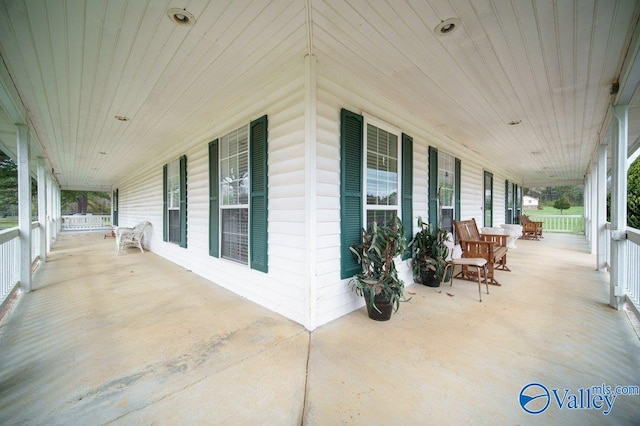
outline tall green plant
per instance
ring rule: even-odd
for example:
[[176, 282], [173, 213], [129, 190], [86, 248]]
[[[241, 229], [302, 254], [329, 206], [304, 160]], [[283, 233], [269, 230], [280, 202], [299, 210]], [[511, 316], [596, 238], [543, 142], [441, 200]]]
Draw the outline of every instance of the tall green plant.
[[446, 260], [449, 250], [445, 243], [448, 239], [449, 235], [448, 231], [441, 229], [432, 230], [430, 224], [423, 222], [422, 218], [418, 216], [418, 224], [419, 230], [408, 245], [412, 253], [412, 268], [414, 281], [418, 282], [422, 282], [422, 274], [427, 271], [432, 271], [438, 282], [442, 281], [443, 274], [446, 267]]
[[355, 275], [351, 281], [352, 286], [358, 295], [364, 296], [368, 305], [374, 307], [379, 313], [380, 311], [375, 304], [376, 297], [388, 300], [393, 304], [394, 312], [398, 311], [400, 301], [405, 300], [404, 293], [404, 283], [398, 276], [394, 258], [402, 254], [406, 249], [406, 242], [404, 238], [404, 228], [400, 219], [396, 217], [389, 226], [380, 226], [374, 222], [368, 230], [362, 229], [362, 242], [350, 247], [361, 267], [361, 272]]

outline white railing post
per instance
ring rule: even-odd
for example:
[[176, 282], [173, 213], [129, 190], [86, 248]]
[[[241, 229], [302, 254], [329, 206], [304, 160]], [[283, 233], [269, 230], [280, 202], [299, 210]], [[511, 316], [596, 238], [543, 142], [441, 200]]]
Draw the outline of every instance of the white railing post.
[[19, 219], [18, 223], [19, 233], [19, 250], [20, 280], [20, 290], [23, 292], [31, 292], [31, 286], [31, 185], [29, 156], [30, 152], [28, 126], [17, 124], [17, 149], [18, 171], [18, 209]]

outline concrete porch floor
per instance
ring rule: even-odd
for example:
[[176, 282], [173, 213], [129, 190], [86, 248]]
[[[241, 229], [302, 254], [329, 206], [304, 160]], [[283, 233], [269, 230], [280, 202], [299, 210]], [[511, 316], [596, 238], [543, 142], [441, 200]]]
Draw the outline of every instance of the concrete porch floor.
[[0, 326], [0, 424], [252, 424], [288, 425], [387, 424], [640, 424], [640, 396], [618, 395], [608, 417], [599, 409], [568, 409], [570, 396], [561, 410], [551, 396], [549, 408], [538, 416], [525, 413], [518, 402], [522, 387], [535, 381], [562, 395], [601, 385], [640, 385], [640, 341], [625, 313], [608, 308], [608, 289], [604, 274], [593, 272], [595, 261], [581, 236], [548, 234], [542, 241], [521, 241], [509, 253], [510, 272], [496, 271], [501, 287], [492, 286], [479, 304], [476, 284], [459, 280], [438, 289], [415, 285], [406, 288], [413, 300], [403, 304], [388, 323], [369, 320], [363, 308], [309, 333], [303, 327], [231, 293], [151, 253], [142, 254], [133, 249], [116, 257], [112, 241], [97, 233], [60, 234], [47, 263], [36, 273], [32, 293], [22, 295]]

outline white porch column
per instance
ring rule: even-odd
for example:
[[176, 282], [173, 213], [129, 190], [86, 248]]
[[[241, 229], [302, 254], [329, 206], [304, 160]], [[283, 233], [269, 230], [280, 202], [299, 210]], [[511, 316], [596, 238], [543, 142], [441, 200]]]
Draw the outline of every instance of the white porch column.
[[19, 221], [18, 225], [19, 229], [19, 259], [20, 281], [20, 291], [25, 292], [31, 292], [31, 190], [30, 167], [29, 156], [30, 152], [28, 127], [24, 125], [17, 125], [17, 151], [18, 173], [18, 207]]
[[308, 287], [305, 302], [307, 311], [304, 325], [310, 330], [315, 330], [317, 322], [317, 212], [317, 61], [315, 55], [306, 55], [305, 60], [305, 223], [306, 245], [305, 274]]
[[591, 170], [590, 211], [591, 219], [590, 223], [591, 233], [592, 254], [596, 255], [596, 271], [598, 268], [597, 258], [598, 252], [598, 235], [599, 231], [598, 214], [599, 206], [601, 202], [598, 197], [599, 196], [598, 167], [598, 159], [599, 151], [596, 151], [595, 157], [592, 163]]
[[615, 118], [613, 130], [612, 149], [612, 189], [611, 212], [611, 262], [610, 305], [616, 309], [620, 308], [626, 282], [626, 260], [627, 256], [626, 249], [627, 205], [627, 166], [628, 110], [628, 105], [618, 105], [613, 107], [613, 114]]
[[593, 242], [593, 235], [591, 227], [593, 215], [591, 210], [592, 208], [592, 168], [590, 167], [587, 174], [585, 176], [583, 191], [584, 209], [584, 214], [583, 212], [585, 231], [585, 236], [590, 248], [592, 254], [594, 254], [595, 250]]
[[47, 246], [47, 236], [48, 230], [47, 213], [48, 209], [47, 198], [47, 178], [45, 168], [45, 163], [43, 158], [38, 158], [37, 163], [37, 179], [38, 211], [38, 221], [40, 230], [39, 235], [39, 254], [40, 262], [42, 263], [46, 262]]
[[600, 144], [597, 151], [596, 176], [596, 192], [595, 207], [596, 213], [594, 217], [595, 221], [597, 245], [597, 261], [596, 270], [603, 271], [606, 267], [607, 259], [606, 257], [608, 241], [606, 235], [606, 231], [605, 227], [607, 222], [606, 212], [607, 208], [607, 145]]
[[47, 172], [46, 177], [47, 184], [46, 187], [46, 203], [47, 207], [46, 212], [46, 248], [45, 246], [46, 253], [50, 252], [51, 244], [54, 232], [52, 219], [53, 215], [53, 185], [52, 178]]

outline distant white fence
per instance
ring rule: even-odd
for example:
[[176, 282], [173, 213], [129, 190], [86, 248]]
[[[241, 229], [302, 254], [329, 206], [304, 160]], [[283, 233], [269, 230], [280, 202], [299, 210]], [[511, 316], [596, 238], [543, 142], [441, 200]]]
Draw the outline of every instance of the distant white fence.
[[62, 230], [88, 230], [109, 228], [111, 225], [111, 215], [68, 215], [66, 216], [62, 216]]
[[568, 233], [585, 234], [585, 221], [583, 216], [579, 215], [529, 215], [530, 220], [535, 221], [543, 222], [543, 232], [551, 232]]

